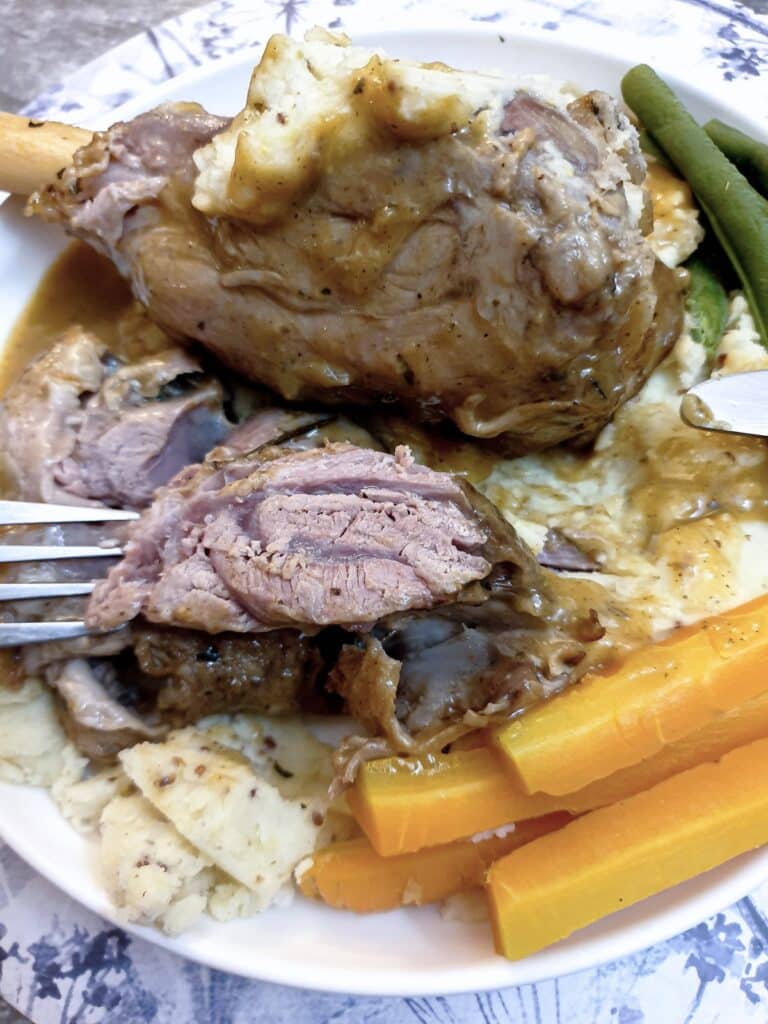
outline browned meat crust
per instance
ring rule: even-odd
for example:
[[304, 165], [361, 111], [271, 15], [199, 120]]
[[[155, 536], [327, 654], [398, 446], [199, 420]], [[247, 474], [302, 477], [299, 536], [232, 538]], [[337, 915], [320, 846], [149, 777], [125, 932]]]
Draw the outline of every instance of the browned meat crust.
[[133, 651], [141, 672], [157, 685], [156, 709], [163, 720], [175, 726], [193, 723], [207, 715], [243, 711], [268, 715], [293, 714], [308, 706], [319, 707], [314, 688], [323, 663], [318, 649], [312, 640], [293, 631], [279, 630], [259, 635], [220, 634], [216, 636], [187, 630], [165, 629], [139, 624], [134, 630]]

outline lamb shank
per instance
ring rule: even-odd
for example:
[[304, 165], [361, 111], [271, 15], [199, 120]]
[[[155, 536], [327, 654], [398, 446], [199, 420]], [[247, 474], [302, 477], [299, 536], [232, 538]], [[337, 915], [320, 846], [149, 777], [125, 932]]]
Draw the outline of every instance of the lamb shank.
[[313, 34], [302, 42], [275, 35], [254, 72], [245, 109], [233, 120], [212, 116], [195, 104], [169, 104], [98, 134], [32, 207], [111, 256], [155, 321], [175, 337], [200, 342], [230, 366], [291, 400], [343, 403], [392, 402], [423, 422], [450, 421], [467, 435], [489, 440], [509, 455], [593, 438], [621, 404], [637, 392], [680, 331], [684, 274], [659, 264], [645, 237], [651, 221], [637, 134], [614, 100], [600, 92], [551, 98], [511, 85], [501, 77], [397, 61], [351, 47], [343, 37]]

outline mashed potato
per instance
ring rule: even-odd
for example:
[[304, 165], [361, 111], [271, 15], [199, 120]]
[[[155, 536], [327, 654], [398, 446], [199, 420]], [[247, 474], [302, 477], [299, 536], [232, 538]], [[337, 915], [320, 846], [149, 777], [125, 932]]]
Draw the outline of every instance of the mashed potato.
[[331, 748], [317, 740], [298, 719], [260, 719], [251, 715], [217, 716], [171, 734], [162, 742], [140, 744], [123, 752], [120, 764], [94, 771], [68, 740], [57, 718], [53, 695], [39, 680], [29, 679], [20, 689], [0, 689], [0, 779], [50, 788], [54, 800], [74, 829], [94, 836], [101, 880], [125, 921], [154, 925], [173, 935], [191, 927], [205, 910], [218, 921], [254, 914], [273, 903], [284, 903], [292, 898], [291, 874], [297, 862], [317, 848], [359, 832], [343, 801], [330, 802], [327, 791], [332, 777]]
[[209, 893], [218, 882], [211, 861], [192, 846], [140, 794], [114, 797], [104, 808], [101, 818], [100, 864], [103, 882], [113, 901], [129, 922], [158, 925], [169, 934], [175, 934], [189, 927], [206, 908]]
[[694, 252], [704, 237], [704, 229], [700, 222], [698, 209], [694, 202], [690, 187], [686, 182], [669, 171], [655, 159], [648, 157], [648, 172], [646, 183], [650, 191], [653, 206], [654, 222], [650, 238], [651, 245], [659, 259], [670, 267], [679, 266]]
[[354, 835], [357, 829], [344, 804], [330, 805], [327, 791], [331, 776], [330, 748], [319, 742], [297, 719], [270, 720], [245, 715], [219, 716], [170, 734], [164, 742], [140, 744], [121, 753], [121, 770], [111, 773], [136, 788], [127, 794], [118, 781], [115, 795], [103, 806], [100, 823], [100, 857], [103, 882], [128, 920], [155, 924], [171, 934], [189, 927], [206, 910], [218, 920], [251, 915], [276, 902], [283, 904], [292, 898], [291, 874], [296, 864], [319, 846]]
[[94, 832], [98, 829], [100, 820], [105, 807], [116, 797], [127, 795], [134, 787], [119, 765], [113, 765], [100, 771], [88, 772], [88, 761], [84, 758], [78, 758], [77, 770], [56, 780], [51, 787], [51, 793], [61, 812], [77, 831], [84, 833]]
[[434, 139], [464, 127], [479, 110], [478, 129], [495, 134], [501, 121], [504, 101], [517, 88], [524, 87], [561, 107], [579, 93], [568, 84], [554, 83], [545, 76], [519, 76], [459, 71], [437, 62], [426, 64], [389, 58], [382, 53], [351, 46], [346, 36], [314, 28], [300, 41], [284, 35], [273, 35], [252, 75], [244, 110], [233, 119], [232, 124], [194, 155], [198, 174], [192, 203], [207, 215], [232, 215], [263, 225], [277, 218], [313, 184], [324, 163], [337, 159], [358, 146], [369, 146], [382, 135], [409, 142]]
[[20, 688], [0, 688], [0, 780], [49, 787], [57, 781], [65, 783], [80, 775], [84, 761], [70, 743], [58, 720], [53, 693], [39, 680], [30, 677]]
[[710, 367], [705, 350], [684, 331], [672, 352], [635, 398], [622, 407], [597, 440], [593, 454], [584, 455], [560, 449], [499, 463], [483, 488], [536, 551], [542, 547], [547, 527], [557, 527], [599, 561], [601, 573], [572, 575], [589, 580], [602, 589], [601, 619], [608, 628], [607, 641], [630, 646], [677, 626], [729, 608], [768, 591], [768, 563], [764, 556], [768, 533], [764, 513], [765, 495], [768, 491], [768, 451], [760, 440], [694, 430], [683, 423], [678, 414], [681, 393], [710, 374], [768, 367], [768, 353], [757, 344], [757, 334], [742, 295], [731, 299], [729, 323]]

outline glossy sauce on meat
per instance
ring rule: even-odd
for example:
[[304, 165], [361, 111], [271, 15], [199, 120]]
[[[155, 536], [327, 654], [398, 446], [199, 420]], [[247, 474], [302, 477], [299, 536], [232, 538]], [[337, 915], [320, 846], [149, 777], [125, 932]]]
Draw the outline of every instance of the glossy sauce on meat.
[[[467, 119], [418, 144], [383, 122], [362, 133], [356, 93], [350, 81], [351, 107], [323, 137], [323, 160], [295, 194], [228, 216], [204, 216], [195, 190], [195, 163], [236, 129], [192, 104], [166, 105], [96, 136], [58, 183], [33, 200], [31, 210], [60, 223], [113, 258], [157, 323], [175, 337], [195, 339], [229, 366], [294, 401], [348, 404], [395, 403], [423, 422], [451, 421], [466, 434], [491, 441], [509, 455], [546, 448], [564, 441], [586, 444], [643, 383], [669, 348], [679, 328], [685, 277], [660, 265], [641, 231], [644, 165], [634, 133], [613, 99], [590, 92], [560, 109], [523, 91], [506, 94], [502, 126], [488, 120], [482, 103]], [[261, 192], [269, 147], [255, 161]], [[673, 284], [663, 308], [658, 295], [667, 278]], [[238, 173], [231, 184], [236, 192], [248, 185]]]

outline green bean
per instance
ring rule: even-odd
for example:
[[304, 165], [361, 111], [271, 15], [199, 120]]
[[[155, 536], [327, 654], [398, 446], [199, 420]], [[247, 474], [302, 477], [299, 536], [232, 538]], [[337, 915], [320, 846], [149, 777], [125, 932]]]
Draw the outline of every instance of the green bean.
[[747, 180], [720, 151], [701, 126], [697, 124], [667, 85], [646, 65], [639, 65], [628, 72], [621, 83], [624, 99], [689, 183], [712, 226], [713, 230], [737, 272], [763, 343], [768, 347], [768, 202], [753, 189]]
[[691, 335], [694, 340], [703, 345], [709, 353], [714, 352], [724, 332], [728, 318], [729, 306], [727, 293], [710, 261], [697, 252], [685, 264], [690, 274], [690, 285], [686, 301], [686, 307], [691, 323]]
[[671, 171], [675, 169], [663, 151], [648, 132], [648, 131], [642, 128], [639, 131], [639, 137], [640, 147], [645, 155], [653, 157], [656, 161], [664, 166]]
[[723, 153], [742, 173], [763, 196], [768, 198], [768, 145], [761, 143], [742, 132], [716, 119], [707, 122], [704, 126], [705, 131]]

